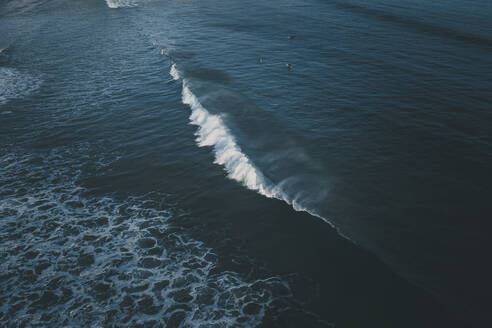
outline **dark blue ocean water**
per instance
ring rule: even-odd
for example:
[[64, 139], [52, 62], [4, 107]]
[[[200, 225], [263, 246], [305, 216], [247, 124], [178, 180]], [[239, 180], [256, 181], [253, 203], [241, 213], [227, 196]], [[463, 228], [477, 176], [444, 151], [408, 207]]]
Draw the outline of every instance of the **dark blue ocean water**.
[[492, 182], [492, 5], [491, 1], [343, 0], [218, 1], [214, 0], [1, 0], [0, 9], [0, 326], [13, 327], [484, 327], [490, 326]]

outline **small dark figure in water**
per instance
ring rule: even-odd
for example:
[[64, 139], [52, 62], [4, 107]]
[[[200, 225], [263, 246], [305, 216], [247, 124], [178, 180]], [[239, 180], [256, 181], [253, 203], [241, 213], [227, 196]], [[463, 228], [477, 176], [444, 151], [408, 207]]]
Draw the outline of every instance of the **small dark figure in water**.
[[288, 39], [290, 39], [291, 40], [296, 38], [296, 35], [294, 34], [290, 35], [289, 34]]
[[263, 58], [260, 56], [258, 59], [258, 63], [261, 64], [263, 63]]
[[288, 70], [291, 70], [292, 66], [290, 63], [288, 63], [284, 66], [286, 66]]

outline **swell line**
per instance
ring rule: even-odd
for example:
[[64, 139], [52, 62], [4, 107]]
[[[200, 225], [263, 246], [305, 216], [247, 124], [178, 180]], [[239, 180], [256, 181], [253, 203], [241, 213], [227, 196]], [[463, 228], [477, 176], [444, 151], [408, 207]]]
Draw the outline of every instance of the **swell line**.
[[370, 8], [360, 4], [337, 0], [331, 0], [328, 2], [340, 9], [352, 12], [359, 15], [377, 19], [381, 21], [399, 25], [408, 29], [421, 33], [466, 43], [477, 46], [488, 48], [492, 48], [492, 40], [482, 36], [437, 24], [438, 23], [429, 22], [401, 15], [394, 14], [386, 11], [374, 8]]

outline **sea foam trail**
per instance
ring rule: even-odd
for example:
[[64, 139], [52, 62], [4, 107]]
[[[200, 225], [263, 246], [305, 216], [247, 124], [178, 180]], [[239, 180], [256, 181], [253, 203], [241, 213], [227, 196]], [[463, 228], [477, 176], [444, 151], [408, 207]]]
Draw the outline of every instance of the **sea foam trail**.
[[[279, 276], [269, 275], [253, 279], [237, 272], [220, 269], [219, 256], [215, 250], [181, 232], [172, 224], [177, 209], [165, 205], [169, 195], [157, 193], [131, 196], [123, 199], [107, 195], [103, 197], [90, 196], [79, 183], [81, 157], [86, 165], [108, 170], [118, 158], [115, 154], [96, 153], [91, 145], [80, 144], [51, 149], [48, 154], [23, 154], [23, 152], [6, 150], [4, 155], [0, 155], [0, 244], [0, 270], [2, 278], [0, 282], [0, 327], [14, 327], [10, 323], [23, 321], [39, 327], [156, 327], [160, 323], [171, 327], [258, 327], [265, 316], [276, 317], [285, 313], [285, 308], [301, 311], [309, 318], [313, 318], [295, 299], [288, 281]], [[257, 267], [255, 263], [241, 259], [241, 263], [251, 268]], [[318, 327], [331, 327], [317, 318]]]
[[[192, 112], [189, 118], [192, 124], [199, 127], [196, 133], [197, 137], [196, 141], [200, 147], [207, 146], [213, 146], [215, 155], [215, 163], [223, 166], [228, 173], [228, 177], [241, 183], [249, 189], [256, 191], [269, 198], [275, 198], [284, 201], [293, 207], [295, 211], [303, 211], [321, 219], [329, 224], [333, 227], [338, 230], [330, 221], [313, 211], [307, 208], [301, 204], [297, 197], [290, 197], [282, 188], [282, 183], [276, 185], [269, 180], [241, 150], [234, 137], [220, 116], [209, 113], [202, 105], [199, 100], [190, 89], [188, 80], [182, 77], [175, 64], [172, 64], [170, 71], [170, 75], [177, 81], [181, 80], [182, 84], [182, 102], [190, 107]], [[341, 236], [347, 237], [339, 232]]]

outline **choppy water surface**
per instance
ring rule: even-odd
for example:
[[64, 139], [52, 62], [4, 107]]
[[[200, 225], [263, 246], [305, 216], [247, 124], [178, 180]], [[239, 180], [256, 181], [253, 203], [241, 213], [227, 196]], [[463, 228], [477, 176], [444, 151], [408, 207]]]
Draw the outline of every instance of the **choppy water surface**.
[[250, 1], [74, 0], [10, 0], [0, 3], [0, 294], [0, 322], [2, 326], [207, 327], [388, 327], [487, 326], [490, 289], [490, 194], [492, 72], [492, 6], [486, 1], [438, 1], [431, 4], [418, 0], [392, 1]]

